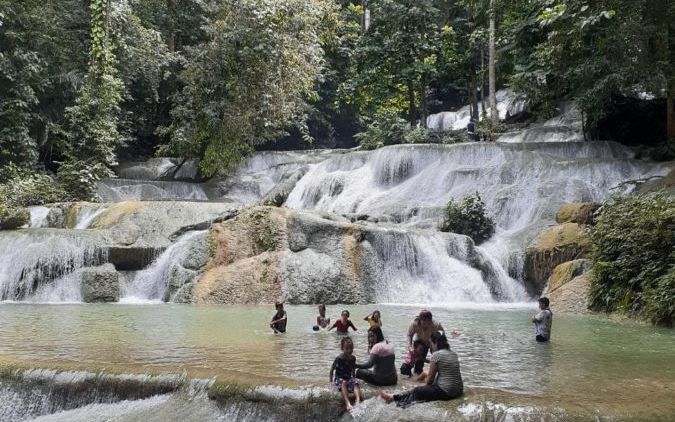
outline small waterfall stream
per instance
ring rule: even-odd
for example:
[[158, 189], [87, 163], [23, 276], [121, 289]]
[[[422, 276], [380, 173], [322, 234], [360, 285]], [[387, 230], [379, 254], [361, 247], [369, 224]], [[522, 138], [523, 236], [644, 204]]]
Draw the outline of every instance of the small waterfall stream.
[[0, 293], [0, 301], [38, 300], [47, 302], [60, 301], [80, 301], [79, 282], [76, 271], [84, 267], [99, 265], [106, 261], [106, 251], [101, 248], [101, 239], [94, 234], [80, 235], [68, 230], [48, 229], [16, 231], [0, 231]]
[[192, 252], [193, 244], [193, 240], [199, 236], [204, 236], [207, 231], [191, 231], [182, 236], [159, 256], [155, 260], [147, 269], [136, 272], [130, 282], [123, 288], [121, 301], [126, 303], [157, 302], [170, 299], [167, 295], [168, 284], [173, 272], [182, 270], [181, 263], [185, 257]]

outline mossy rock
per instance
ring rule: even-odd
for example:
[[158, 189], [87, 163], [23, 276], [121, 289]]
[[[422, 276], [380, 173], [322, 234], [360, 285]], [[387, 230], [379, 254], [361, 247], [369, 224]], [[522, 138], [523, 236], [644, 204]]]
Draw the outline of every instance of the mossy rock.
[[561, 224], [564, 223], [593, 224], [593, 219], [594, 213], [599, 209], [600, 204], [589, 202], [582, 202], [578, 203], [571, 203], [563, 204], [559, 209], [556, 215], [556, 222]]
[[524, 268], [524, 278], [526, 287], [531, 295], [536, 296], [542, 292], [555, 267], [565, 262], [582, 258], [589, 258], [592, 250], [592, 243], [589, 232], [585, 226], [575, 223], [565, 223], [560, 225], [551, 227], [543, 231], [536, 240], [533, 246], [526, 250]]
[[563, 263], [555, 267], [549, 279], [548, 292], [551, 293], [585, 272], [591, 268], [591, 261], [587, 259], [578, 259]]
[[125, 217], [133, 214], [145, 206], [144, 202], [136, 201], [127, 201], [114, 204], [94, 220], [91, 226], [94, 229], [105, 229], [113, 227], [121, 221]]
[[540, 251], [559, 249], [572, 246], [577, 248], [585, 255], [591, 251], [592, 245], [589, 231], [584, 226], [577, 223], [565, 223], [548, 228], [541, 233], [536, 240], [534, 245], [534, 249]]

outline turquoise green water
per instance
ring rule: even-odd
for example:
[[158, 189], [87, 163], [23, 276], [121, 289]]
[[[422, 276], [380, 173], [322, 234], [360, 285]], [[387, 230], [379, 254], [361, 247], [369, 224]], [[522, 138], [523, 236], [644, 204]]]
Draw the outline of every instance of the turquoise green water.
[[[289, 318], [288, 331], [285, 335], [273, 335], [267, 324], [275, 310], [268, 306], [103, 305], [54, 305], [2, 304], [0, 308], [0, 358], [24, 361], [97, 367], [123, 367], [134, 371], [153, 370], [185, 370], [203, 377], [235, 375], [252, 381], [269, 382], [288, 380], [306, 385], [327, 386], [329, 369], [333, 359], [339, 352], [339, 336], [333, 333], [311, 331], [317, 308], [308, 306], [287, 306]], [[537, 344], [534, 340], [534, 329], [529, 319], [536, 308], [496, 306], [465, 309], [429, 308], [447, 330], [456, 330], [461, 334], [450, 340], [451, 347], [459, 354], [465, 385], [472, 389], [498, 389], [508, 393], [542, 397], [552, 403], [570, 401], [591, 406], [629, 401], [640, 407], [640, 400], [651, 400], [648, 406], [670, 411], [675, 393], [675, 335], [672, 330], [639, 325], [631, 322], [617, 323], [601, 317], [555, 315], [551, 344]], [[394, 305], [348, 306], [359, 331], [353, 334], [357, 359], [365, 360], [367, 347], [365, 315], [377, 307], [382, 312], [385, 336], [397, 347], [397, 367], [403, 360], [406, 327], [420, 308]], [[328, 315], [335, 318], [343, 307], [328, 306]]]

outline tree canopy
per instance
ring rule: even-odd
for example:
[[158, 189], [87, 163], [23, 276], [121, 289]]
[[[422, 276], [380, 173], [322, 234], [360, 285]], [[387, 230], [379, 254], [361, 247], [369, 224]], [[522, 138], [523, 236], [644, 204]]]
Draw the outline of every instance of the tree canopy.
[[[561, 100], [577, 101], [583, 111], [586, 131], [591, 134], [619, 97], [654, 98], [666, 102], [663, 113], [671, 137], [675, 136], [673, 109], [675, 90], [673, 63], [675, 6], [666, 0], [615, 0], [600, 2], [585, 0], [309, 0], [101, 0], [45, 2], [0, 0], [0, 167], [10, 164], [54, 172], [66, 162], [112, 167], [120, 157], [166, 155], [199, 158], [204, 176], [230, 168], [255, 148], [294, 138], [295, 147], [349, 145], [360, 139], [374, 146], [395, 142], [425, 141], [428, 135], [402, 133], [425, 125], [429, 113], [469, 103], [475, 120], [487, 116], [488, 72], [493, 67], [497, 87], [509, 87], [527, 96], [530, 112], [543, 119], [552, 113]], [[370, 143], [368, 133], [388, 134], [395, 131], [401, 136]], [[494, 51], [490, 47], [491, 9], [494, 13]]]

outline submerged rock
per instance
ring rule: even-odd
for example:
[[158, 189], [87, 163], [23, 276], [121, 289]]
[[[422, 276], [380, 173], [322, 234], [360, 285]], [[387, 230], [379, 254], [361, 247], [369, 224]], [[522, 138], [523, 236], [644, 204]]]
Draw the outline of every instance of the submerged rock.
[[81, 288], [82, 299], [84, 303], [107, 302], [115, 302], [119, 301], [120, 294], [119, 275], [112, 264], [105, 264], [101, 266], [83, 269], [81, 275], [82, 279]]

